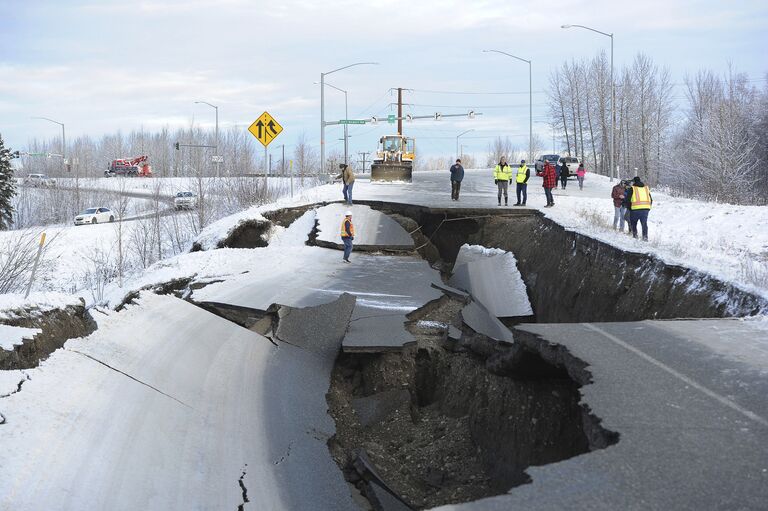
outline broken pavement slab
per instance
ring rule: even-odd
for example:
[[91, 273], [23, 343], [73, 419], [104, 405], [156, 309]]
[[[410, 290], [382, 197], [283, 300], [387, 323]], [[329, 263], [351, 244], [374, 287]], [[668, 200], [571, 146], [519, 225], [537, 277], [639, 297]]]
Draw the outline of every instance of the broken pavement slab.
[[354, 249], [360, 251], [374, 251], [378, 250], [399, 251], [408, 251], [414, 249], [414, 243], [411, 237], [400, 224], [382, 212], [374, 210], [368, 206], [358, 205], [351, 206], [337, 203], [321, 207], [317, 209], [318, 231], [318, 236], [316, 241], [319, 245], [331, 248], [343, 248], [340, 235], [341, 225], [347, 210], [351, 210], [353, 214], [353, 222], [355, 229]]
[[348, 327], [355, 306], [356, 298], [348, 293], [342, 293], [338, 299], [328, 303], [309, 307], [299, 308], [280, 306], [277, 312], [277, 326], [274, 339], [310, 350], [322, 355], [327, 355], [335, 359]]
[[460, 249], [449, 285], [466, 291], [472, 295], [474, 299], [482, 303], [491, 314], [497, 317], [520, 317], [534, 315], [527, 293], [526, 286], [518, 269], [514, 255], [510, 252], [477, 246], [463, 245]]
[[253, 509], [314, 509], [331, 511], [356, 509], [347, 486], [329, 453], [325, 442], [335, 430], [324, 399], [334, 361], [286, 343], [277, 347], [257, 334], [177, 298], [143, 293], [134, 305], [101, 319], [99, 330], [84, 339], [71, 339], [37, 368], [26, 371], [30, 376], [22, 391], [0, 400], [4, 422], [0, 436], [0, 459], [5, 477], [0, 478], [0, 509], [236, 509], [243, 501], [244, 488]]
[[513, 342], [513, 335], [511, 331], [477, 301], [472, 301], [463, 308], [461, 312], [462, 318], [465, 323], [476, 332], [496, 340], [506, 342]]

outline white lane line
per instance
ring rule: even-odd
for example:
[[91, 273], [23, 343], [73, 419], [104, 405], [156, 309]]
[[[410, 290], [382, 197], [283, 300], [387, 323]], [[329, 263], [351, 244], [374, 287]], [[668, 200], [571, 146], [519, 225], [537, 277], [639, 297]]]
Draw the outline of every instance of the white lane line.
[[635, 354], [693, 387], [724, 405], [740, 413], [746, 417], [764, 426], [768, 427], [768, 420], [741, 406], [729, 399], [707, 388], [688, 377], [638, 349], [628, 344], [617, 337], [592, 324], [582, 323], [585, 327], [598, 333], [622, 347]]

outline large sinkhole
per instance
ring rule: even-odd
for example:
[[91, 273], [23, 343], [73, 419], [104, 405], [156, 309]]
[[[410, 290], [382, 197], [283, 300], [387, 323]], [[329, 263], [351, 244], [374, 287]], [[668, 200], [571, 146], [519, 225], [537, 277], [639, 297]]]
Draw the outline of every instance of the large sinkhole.
[[[580, 402], [579, 384], [570, 377], [564, 368], [550, 364], [533, 350], [498, 346], [485, 351], [494, 353], [489, 357], [444, 340], [422, 338], [398, 352], [370, 353], [342, 353], [337, 360], [328, 396], [330, 412], [336, 423], [337, 434], [329, 443], [332, 454], [346, 476], [372, 503], [374, 509], [384, 508], [381, 496], [397, 498], [414, 509], [424, 509], [446, 504], [466, 502], [504, 493], [531, 480], [525, 471], [527, 467], [555, 462], [616, 443], [619, 435], [605, 430]], [[473, 344], [492, 341], [474, 338]], [[368, 463], [370, 471], [361, 470]]]

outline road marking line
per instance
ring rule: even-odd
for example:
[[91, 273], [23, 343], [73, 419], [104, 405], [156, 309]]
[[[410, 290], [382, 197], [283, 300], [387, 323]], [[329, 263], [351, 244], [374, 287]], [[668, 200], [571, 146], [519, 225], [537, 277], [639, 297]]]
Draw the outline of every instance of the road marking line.
[[768, 420], [741, 406], [729, 399], [707, 388], [688, 377], [638, 349], [628, 344], [617, 337], [592, 324], [582, 323], [585, 327], [598, 333], [622, 347], [635, 354], [693, 387], [724, 405], [740, 413], [753, 421], [768, 427]]

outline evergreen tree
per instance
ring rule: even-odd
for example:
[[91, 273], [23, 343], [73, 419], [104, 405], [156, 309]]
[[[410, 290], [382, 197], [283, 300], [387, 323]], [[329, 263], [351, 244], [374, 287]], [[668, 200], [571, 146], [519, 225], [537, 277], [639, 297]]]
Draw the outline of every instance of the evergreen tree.
[[14, 210], [12, 204], [12, 200], [16, 193], [16, 185], [10, 161], [11, 159], [11, 153], [10, 149], [6, 149], [1, 135], [0, 136], [0, 230], [7, 230], [11, 224]]

